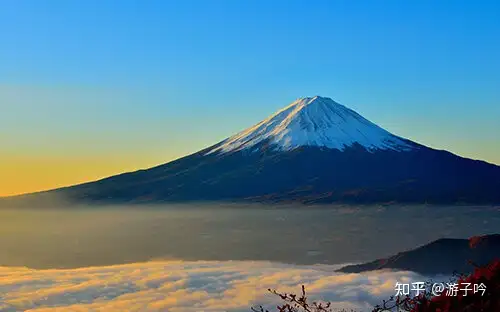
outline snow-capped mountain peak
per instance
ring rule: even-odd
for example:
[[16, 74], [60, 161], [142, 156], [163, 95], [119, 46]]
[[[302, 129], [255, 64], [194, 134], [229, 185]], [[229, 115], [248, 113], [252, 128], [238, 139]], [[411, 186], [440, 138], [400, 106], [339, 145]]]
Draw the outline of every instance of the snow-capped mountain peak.
[[300, 98], [290, 104], [259, 123], [223, 141], [208, 153], [220, 152], [224, 153], [234, 151], [249, 149], [253, 150], [258, 148], [258, 144], [264, 141], [269, 141], [276, 150], [291, 150], [301, 146], [315, 146], [342, 150], [357, 143], [370, 151], [385, 149], [400, 151], [412, 150], [413, 146], [406, 141], [392, 134], [366, 119], [354, 111], [326, 97], [315, 96]]

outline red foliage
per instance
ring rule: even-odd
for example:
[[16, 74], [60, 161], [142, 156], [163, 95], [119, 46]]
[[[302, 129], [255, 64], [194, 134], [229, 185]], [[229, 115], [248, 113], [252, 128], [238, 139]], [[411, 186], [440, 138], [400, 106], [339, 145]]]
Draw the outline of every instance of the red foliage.
[[470, 238], [469, 239], [469, 245], [471, 249], [476, 248], [476, 245], [477, 247], [482, 240], [483, 242], [483, 236], [474, 236]]
[[[392, 297], [388, 300], [384, 300], [382, 304], [375, 307], [371, 312], [396, 311], [419, 312], [500, 312], [500, 258], [491, 262], [489, 265], [481, 267], [476, 266], [474, 272], [470, 275], [461, 277], [453, 283], [457, 291], [450, 293], [451, 287], [446, 288], [439, 296], [433, 296], [428, 292], [422, 294], [416, 297]], [[275, 290], [268, 290], [272, 293], [280, 297], [284, 304], [277, 306], [278, 312], [333, 312], [328, 302], [324, 303], [319, 303], [315, 302], [309, 303], [304, 286], [302, 286], [302, 294], [299, 296], [292, 294], [280, 293]], [[252, 311], [259, 312], [270, 312], [261, 306], [257, 308], [252, 308]], [[474, 289], [474, 285], [484, 285], [485, 292], [479, 289]], [[463, 291], [467, 289], [470, 291]]]
[[[476, 267], [473, 273], [468, 276], [460, 278], [456, 283], [459, 291], [453, 294], [446, 290], [439, 295], [428, 298], [422, 297], [417, 299], [412, 312], [473, 312], [478, 311], [496, 312], [500, 311], [500, 261], [498, 259], [483, 267]], [[474, 285], [484, 285], [485, 291], [478, 290], [474, 291]], [[462, 291], [467, 288], [470, 291]]]

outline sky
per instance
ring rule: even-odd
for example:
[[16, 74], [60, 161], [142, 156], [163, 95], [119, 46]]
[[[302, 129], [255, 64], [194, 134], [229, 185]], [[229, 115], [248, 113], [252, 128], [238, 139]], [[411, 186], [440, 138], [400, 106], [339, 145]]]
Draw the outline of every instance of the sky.
[[194, 152], [217, 142], [256, 123], [299, 97], [319, 95], [329, 97], [349, 107], [391, 132], [435, 148], [446, 149], [463, 156], [500, 164], [500, 19], [500, 1], [395, 1], [280, 1], [181, 0], [177, 1], [58, 1], [23, 1], [7, 0], [0, 2], [0, 196], [43, 190], [93, 180], [114, 174], [154, 166]]

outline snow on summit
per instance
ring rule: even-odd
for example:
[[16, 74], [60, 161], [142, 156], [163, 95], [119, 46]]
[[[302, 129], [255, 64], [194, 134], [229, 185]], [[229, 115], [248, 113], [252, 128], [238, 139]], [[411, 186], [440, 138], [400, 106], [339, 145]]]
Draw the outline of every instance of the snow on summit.
[[223, 141], [208, 153], [237, 151], [248, 149], [254, 150], [258, 148], [258, 144], [267, 140], [278, 150], [290, 150], [302, 146], [315, 146], [342, 150], [357, 143], [371, 151], [383, 149], [402, 151], [413, 149], [410, 144], [369, 121], [354, 111], [326, 97], [315, 96], [298, 99], [286, 107], [280, 110], [261, 122]]

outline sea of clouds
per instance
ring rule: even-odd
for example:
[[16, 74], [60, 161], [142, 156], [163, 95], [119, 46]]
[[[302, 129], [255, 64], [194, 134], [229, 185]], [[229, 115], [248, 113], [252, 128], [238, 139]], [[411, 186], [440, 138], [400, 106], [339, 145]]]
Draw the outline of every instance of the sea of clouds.
[[327, 300], [332, 301], [335, 308], [357, 309], [359, 311], [371, 311], [374, 305], [395, 294], [395, 282], [407, 283], [425, 281], [425, 277], [412, 272], [397, 272], [385, 271], [360, 274], [342, 274], [333, 272], [340, 266], [322, 265], [304, 266], [265, 262], [241, 261], [155, 261], [149, 262], [109, 266], [72, 269], [58, 269], [40, 270], [16, 267], [0, 267], [0, 312], [39, 311], [169, 311], [248, 311], [253, 306], [275, 307], [280, 301], [276, 296], [269, 293], [267, 288], [276, 288], [281, 292], [300, 292], [300, 286], [304, 284], [311, 299]]

